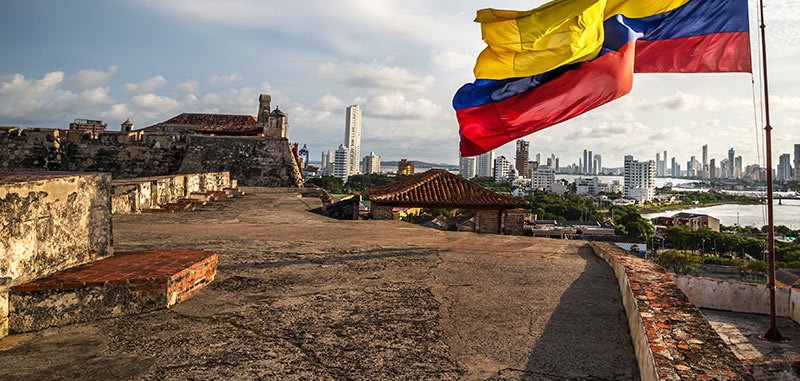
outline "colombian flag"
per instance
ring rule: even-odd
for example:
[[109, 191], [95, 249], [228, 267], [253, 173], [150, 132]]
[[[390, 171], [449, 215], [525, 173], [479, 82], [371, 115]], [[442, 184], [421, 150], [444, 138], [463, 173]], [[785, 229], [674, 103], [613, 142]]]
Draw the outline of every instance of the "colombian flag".
[[475, 69], [476, 81], [459, 89], [453, 101], [460, 127], [462, 156], [475, 156], [489, 151], [517, 139], [575, 117], [629, 93], [631, 89], [634, 73], [688, 73], [751, 72], [748, 6], [747, 0], [556, 0], [533, 10], [521, 12], [486, 9], [479, 11], [475, 22], [480, 22], [484, 41], [489, 45], [479, 56]]

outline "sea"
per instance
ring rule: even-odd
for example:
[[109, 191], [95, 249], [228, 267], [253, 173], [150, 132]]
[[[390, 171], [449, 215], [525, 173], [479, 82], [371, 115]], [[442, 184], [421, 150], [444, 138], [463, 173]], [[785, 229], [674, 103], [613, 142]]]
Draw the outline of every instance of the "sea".
[[[767, 212], [765, 204], [759, 205], [737, 205], [725, 204], [725, 205], [679, 210], [660, 213], [642, 215], [645, 218], [650, 219], [665, 216], [670, 216], [682, 212], [686, 212], [704, 214], [720, 219], [721, 224], [731, 226], [735, 225], [761, 227], [767, 224], [766, 219]], [[794, 199], [786, 199], [779, 201], [776, 200], [774, 205], [775, 221], [775, 225], [784, 225], [794, 230], [800, 229], [800, 200]]]

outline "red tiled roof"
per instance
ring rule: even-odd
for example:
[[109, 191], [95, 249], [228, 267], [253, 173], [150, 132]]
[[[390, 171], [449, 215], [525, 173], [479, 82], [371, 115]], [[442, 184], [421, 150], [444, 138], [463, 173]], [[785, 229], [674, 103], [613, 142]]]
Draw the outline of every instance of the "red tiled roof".
[[249, 115], [211, 114], [191, 113], [183, 113], [168, 120], [145, 129], [157, 129], [164, 126], [181, 126], [190, 127], [195, 131], [199, 133], [226, 133], [239, 134], [258, 133], [260, 130], [257, 124], [257, 117]]
[[461, 177], [440, 169], [434, 169], [412, 176], [405, 180], [385, 186], [369, 189], [369, 197], [372, 202], [379, 205], [442, 208], [491, 208], [506, 209], [526, 207], [528, 202], [520, 198], [500, 194], [473, 183]]

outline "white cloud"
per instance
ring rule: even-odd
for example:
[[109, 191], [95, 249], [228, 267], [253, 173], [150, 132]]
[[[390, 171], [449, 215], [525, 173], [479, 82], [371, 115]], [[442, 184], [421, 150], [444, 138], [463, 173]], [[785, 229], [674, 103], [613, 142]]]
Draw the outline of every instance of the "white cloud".
[[577, 130], [570, 133], [566, 138], [573, 140], [585, 140], [589, 141], [603, 139], [618, 138], [622, 136], [626, 136], [631, 137], [636, 136], [640, 136], [648, 131], [648, 127], [639, 122], [605, 122], [593, 127], [582, 127]]
[[311, 107], [318, 110], [327, 111], [332, 111], [337, 110], [342, 108], [344, 104], [340, 99], [328, 93], [320, 98], [316, 103]]
[[115, 119], [119, 120], [125, 118], [129, 118], [133, 114], [128, 108], [126, 104], [113, 104], [111, 108], [105, 111], [100, 114], [102, 118], [111, 119]]
[[406, 69], [399, 67], [391, 67], [376, 63], [366, 63], [364, 64], [356, 64], [337, 74], [337, 78], [340, 83], [348, 86], [364, 88], [373, 88], [387, 90], [395, 90], [421, 92], [427, 91], [431, 87], [435, 80], [434, 76], [420, 76], [412, 73]]
[[321, 75], [330, 76], [335, 75], [337, 71], [337, 67], [336, 63], [332, 62], [323, 62], [325, 63], [320, 64], [317, 69], [317, 73]]
[[229, 74], [219, 75], [214, 75], [210, 78], [209, 82], [213, 84], [222, 84], [226, 83], [237, 82], [243, 80], [243, 76], [239, 74], [233, 73]]
[[113, 66], [104, 71], [103, 70], [89, 69], [82, 70], [69, 77], [64, 80], [62, 87], [69, 89], [82, 89], [96, 87], [106, 83], [109, 79], [115, 75], [118, 70], [118, 66]]
[[177, 88], [188, 93], [195, 93], [197, 92], [199, 88], [199, 83], [196, 81], [192, 80], [188, 80], [183, 82], [182, 82], [177, 85]]
[[415, 100], [407, 100], [402, 93], [397, 92], [395, 93], [378, 96], [368, 100], [364, 106], [364, 114], [369, 116], [392, 119], [429, 120], [441, 115], [442, 108], [430, 100], [422, 98]]
[[0, 82], [0, 118], [33, 122], [35, 123], [60, 119], [67, 111], [74, 107], [78, 96], [70, 91], [59, 89], [64, 79], [64, 73], [60, 71], [46, 73], [41, 79], [27, 79], [23, 74], [15, 74]]
[[80, 95], [81, 100], [88, 103], [99, 104], [104, 104], [113, 103], [114, 101], [109, 94], [110, 88], [106, 87], [96, 87], [98, 88], [89, 89], [82, 91]]
[[167, 83], [167, 81], [164, 76], [159, 75], [146, 79], [139, 83], [127, 83], [123, 85], [123, 89], [129, 92], [150, 93]]
[[450, 49], [431, 53], [430, 61], [434, 66], [444, 69], [450, 69], [450, 70], [467, 68], [473, 66], [476, 58], [471, 54], [460, 52]]

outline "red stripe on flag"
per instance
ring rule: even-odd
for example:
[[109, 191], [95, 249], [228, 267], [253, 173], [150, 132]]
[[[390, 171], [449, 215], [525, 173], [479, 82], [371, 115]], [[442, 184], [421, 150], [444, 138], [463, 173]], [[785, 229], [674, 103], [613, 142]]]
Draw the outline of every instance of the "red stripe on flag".
[[705, 73], [728, 72], [752, 72], [750, 41], [749, 32], [732, 32], [663, 40], [638, 40], [636, 44], [635, 73]]
[[458, 110], [457, 115], [460, 127], [462, 156], [475, 156], [499, 147], [508, 142], [573, 118], [629, 93], [632, 87], [634, 60], [634, 42], [623, 45], [619, 51], [608, 53], [590, 62], [583, 63], [579, 69], [566, 72], [561, 76], [535, 89], [501, 101], [475, 107]]

